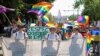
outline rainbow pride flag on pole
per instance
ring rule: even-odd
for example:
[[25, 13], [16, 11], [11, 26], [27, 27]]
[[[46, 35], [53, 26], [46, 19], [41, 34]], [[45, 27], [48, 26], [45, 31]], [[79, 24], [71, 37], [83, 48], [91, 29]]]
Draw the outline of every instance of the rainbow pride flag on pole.
[[92, 37], [91, 33], [87, 33], [87, 37], [86, 41], [87, 45], [87, 49], [86, 54], [87, 54], [91, 53], [89, 51], [91, 47], [91, 43]]
[[49, 18], [47, 16], [43, 16], [42, 21], [42, 22], [46, 23], [49, 22]]
[[52, 8], [52, 4], [47, 2], [42, 2], [38, 3], [32, 6], [32, 9], [27, 12], [29, 13], [35, 13], [39, 16], [42, 17]]

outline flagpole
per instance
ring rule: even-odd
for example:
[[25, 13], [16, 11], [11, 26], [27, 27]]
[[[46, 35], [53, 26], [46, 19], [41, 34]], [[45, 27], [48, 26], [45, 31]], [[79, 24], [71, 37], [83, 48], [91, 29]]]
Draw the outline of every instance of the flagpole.
[[11, 22], [5, 13], [2, 14], [7, 18], [7, 19], [10, 24], [13, 24]]

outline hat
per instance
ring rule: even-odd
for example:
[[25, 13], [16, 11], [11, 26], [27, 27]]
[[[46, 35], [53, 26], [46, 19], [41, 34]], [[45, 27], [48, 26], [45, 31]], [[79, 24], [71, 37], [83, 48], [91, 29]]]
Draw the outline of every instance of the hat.
[[78, 26], [74, 26], [73, 28], [80, 28]]
[[51, 28], [56, 28], [56, 26], [50, 26], [52, 27], [48, 27]]

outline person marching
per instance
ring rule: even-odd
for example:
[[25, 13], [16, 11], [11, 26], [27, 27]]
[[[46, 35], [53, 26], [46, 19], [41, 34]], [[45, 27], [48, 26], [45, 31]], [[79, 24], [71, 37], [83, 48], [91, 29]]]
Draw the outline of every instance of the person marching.
[[[47, 49], [46, 52], [47, 50], [46, 54], [42, 54], [42, 56], [46, 55], [47, 56], [57, 56], [60, 44], [60, 40], [61, 40], [60, 36], [56, 33], [56, 27], [50, 27], [49, 31], [50, 29], [50, 33], [46, 35], [44, 40], [42, 41], [42, 45], [45, 39], [46, 41], [47, 47], [46, 47], [42, 49], [49, 48], [50, 50]], [[53, 47], [53, 43], [54, 41], [58, 41], [57, 48], [57, 49], [56, 51]]]
[[50, 30], [50, 33], [45, 36], [45, 40], [56, 40], [60, 41], [61, 40], [60, 36], [56, 33], [56, 27], [52, 27], [48, 30]]
[[[22, 24], [18, 25], [18, 31], [13, 34], [11, 38], [12, 38], [16, 41], [10, 44], [10, 48], [12, 51], [12, 55], [14, 56], [19, 55], [20, 56], [24, 56], [24, 55], [26, 51], [26, 47], [28, 36], [26, 32], [24, 31], [23, 30], [23, 25]], [[21, 40], [25, 40], [25, 45], [21, 42], [19, 41]]]
[[[72, 38], [71, 42], [70, 49], [69, 47], [70, 56], [81, 56], [83, 49], [84, 44], [83, 37], [81, 33], [79, 33], [79, 29], [80, 28], [76, 27], [73, 29], [73, 33], [71, 35], [71, 40]], [[80, 44], [78, 44], [78, 43], [80, 39]], [[72, 52], [72, 50], [73, 50], [73, 51]]]

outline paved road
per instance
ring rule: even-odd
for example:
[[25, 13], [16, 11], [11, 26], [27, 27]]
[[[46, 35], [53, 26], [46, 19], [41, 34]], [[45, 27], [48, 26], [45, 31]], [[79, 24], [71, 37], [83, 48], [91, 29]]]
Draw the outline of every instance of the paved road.
[[2, 38], [0, 38], [0, 56], [3, 56], [2, 46], [1, 41], [2, 43]]
[[[57, 50], [57, 44], [58, 42], [57, 41], [53, 43], [53, 46], [52, 47], [48, 46], [48, 44], [45, 41], [43, 45], [41, 45], [41, 41], [32, 41], [32, 40], [29, 40], [27, 44], [27, 47], [26, 47], [26, 52], [24, 56], [33, 56], [34, 55], [34, 56], [41, 56], [43, 51], [41, 52], [42, 49], [46, 51], [45, 54], [47, 54], [49, 52], [49, 53], [52, 53], [52, 52], [50, 52], [50, 49], [51, 51], [56, 51]], [[59, 55], [58, 56], [71, 56], [70, 53], [72, 54], [73, 53], [74, 54], [74, 52], [76, 52], [76, 54], [80, 54], [80, 53], [78, 53], [79, 51], [77, 51], [78, 49], [76, 50], [76, 48], [79, 48], [79, 46], [77, 46], [77, 44], [74, 45], [73, 47], [71, 47], [71, 40], [68, 41], [63, 41], [60, 44], [58, 53]], [[3, 49], [5, 51], [5, 56], [11, 56], [11, 53], [12, 53], [11, 50], [6, 49], [5, 45], [4, 46]], [[6, 39], [7, 42], [6, 43], [8, 44], [7, 47], [9, 47], [9, 44], [14, 41], [11, 41], [11, 39]], [[84, 45], [82, 54], [80, 56], [87, 56], [85, 55], [85, 50], [87, 50], [85, 49], [85, 45]], [[13, 47], [16, 47], [16, 48], [13, 49], [17, 49], [17, 50], [20, 49], [19, 47], [16, 47], [16, 45], [13, 46]], [[82, 41], [80, 41], [80, 40], [77, 42], [78, 44], [82, 44]], [[18, 44], [19, 46], [22, 47], [23, 45]], [[24, 41], [21, 42], [24, 44]], [[80, 47], [82, 47], [82, 45], [80, 45]], [[22, 48], [21, 49], [23, 50]], [[41, 49], [41, 48], [43, 48]], [[52, 48], [54, 48], [52, 49]], [[73, 51], [75, 51], [73, 52]], [[85, 44], [85, 43], [84, 43]], [[47, 48], [47, 49], [46, 49]], [[73, 49], [74, 48], [74, 49]], [[49, 51], [48, 51], [49, 50]], [[70, 50], [70, 51], [69, 51]], [[75, 55], [74, 55], [75, 56]]]

